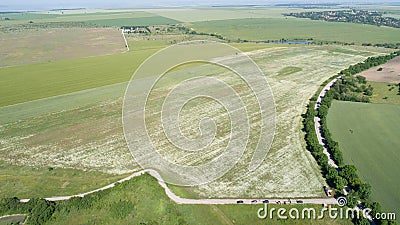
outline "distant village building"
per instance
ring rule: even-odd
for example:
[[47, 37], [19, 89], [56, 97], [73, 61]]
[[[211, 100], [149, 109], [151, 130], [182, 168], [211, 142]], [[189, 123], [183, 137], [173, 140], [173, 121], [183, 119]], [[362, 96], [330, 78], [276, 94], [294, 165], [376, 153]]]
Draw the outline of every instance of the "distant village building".
[[121, 28], [124, 33], [151, 33], [151, 31], [148, 26], [124, 26], [122, 27]]
[[158, 33], [162, 32], [166, 32], [174, 26], [160, 25], [157, 25], [153, 26], [122, 26], [121, 28], [123, 32], [129, 34], [129, 33], [140, 34]]

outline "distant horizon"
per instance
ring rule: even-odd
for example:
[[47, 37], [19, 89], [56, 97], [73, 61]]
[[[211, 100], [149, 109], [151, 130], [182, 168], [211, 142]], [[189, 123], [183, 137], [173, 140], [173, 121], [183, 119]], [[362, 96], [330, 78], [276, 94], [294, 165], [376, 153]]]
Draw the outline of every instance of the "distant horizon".
[[400, 6], [400, 0], [387, 0], [379, 2], [371, 0], [355, 1], [327, 0], [323, 2], [314, 1], [298, 0], [286, 1], [288, 0], [271, 0], [273, 1], [263, 0], [246, 1], [240, 0], [224, 0], [220, 1], [202, 0], [198, 1], [192, 0], [159, 0], [141, 3], [127, 0], [112, 1], [106, 0], [88, 0], [84, 1], [80, 0], [58, 1], [48, 0], [40, 0], [32, 2], [25, 0], [14, 2], [0, 2], [0, 12], [25, 11], [36, 11], [59, 10], [84, 9], [99, 9], [128, 8], [160, 8], [183, 7], [198, 7], [203, 6], [207, 7], [230, 6], [276, 6], [282, 4], [294, 4], [317, 5], [331, 4], [344, 5], [379, 5]]

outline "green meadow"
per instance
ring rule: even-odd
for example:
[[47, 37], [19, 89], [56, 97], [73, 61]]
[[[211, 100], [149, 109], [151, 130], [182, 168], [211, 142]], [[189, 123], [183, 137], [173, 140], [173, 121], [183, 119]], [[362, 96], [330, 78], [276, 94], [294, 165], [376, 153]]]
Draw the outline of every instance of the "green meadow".
[[[81, 22], [97, 20], [118, 19], [136, 18], [141, 19], [147, 17], [155, 17], [156, 15], [149, 13], [141, 11], [132, 11], [128, 12], [124, 11], [120, 12], [116, 11], [112, 12], [106, 12], [104, 11], [100, 12], [84, 13], [79, 11], [79, 13], [65, 14], [58, 13], [54, 12], [44, 13], [25, 13], [27, 12], [19, 13], [14, 13], [0, 14], [0, 18], [4, 18], [0, 21], [0, 25], [11, 25], [28, 23], [30, 21], [37, 23], [60, 22]], [[6, 17], [9, 20], [5, 20]]]
[[[108, 190], [85, 197], [83, 201], [78, 205], [71, 201], [59, 202], [55, 212], [48, 222], [48, 224], [81, 224], [85, 223], [94, 224], [162, 224], [269, 224], [282, 224], [282, 220], [278, 219], [276, 213], [274, 219], [259, 219], [257, 216], [257, 210], [263, 206], [262, 204], [252, 205], [186, 205], [176, 204], [166, 196], [164, 191], [154, 178], [148, 175], [143, 175]], [[285, 220], [285, 224], [328, 224], [332, 225], [337, 224], [351, 224], [351, 220], [339, 219], [335, 220], [324, 218], [324, 219], [314, 220], [305, 219], [295, 220], [291, 219]], [[306, 207], [312, 207], [318, 212], [321, 210], [322, 206], [308, 205], [284, 205], [284, 209], [296, 208], [300, 211]]]
[[5, 197], [31, 198], [33, 197], [40, 198], [52, 196], [56, 196], [71, 195], [90, 191], [109, 184], [127, 176], [126, 174], [116, 175], [112, 175], [104, 173], [91, 171], [84, 171], [76, 169], [68, 169], [48, 167], [39, 167], [15, 165], [0, 160], [0, 198]]
[[398, 167], [400, 148], [400, 131], [399, 127], [400, 115], [400, 105], [376, 104], [356, 103], [350, 102], [334, 101], [329, 111], [327, 122], [330, 131], [334, 140], [338, 141], [346, 163], [353, 164], [356, 166], [362, 179], [366, 181], [372, 185], [372, 195], [374, 200], [379, 201], [386, 212], [395, 212], [400, 215], [399, 207], [400, 197], [400, 181], [398, 178]]
[[370, 25], [346, 23], [329, 22], [323, 21], [316, 21], [308, 19], [288, 18], [248, 18], [246, 19], [239, 19], [221, 20], [197, 22], [193, 23], [192, 28], [199, 32], [216, 33], [233, 40], [237, 39], [258, 41], [265, 40], [294, 39], [310, 39], [324, 41], [335, 41], [360, 44], [365, 43], [395, 43], [399, 41], [400, 33], [400, 29], [385, 27], [379, 27]]
[[[0, 100], [0, 107], [54, 96], [63, 95], [73, 92], [81, 91], [102, 86], [125, 82], [129, 81], [134, 72], [143, 61], [159, 50], [170, 45], [162, 40], [147, 40], [145, 41], [130, 41], [129, 44], [131, 51], [124, 53], [109, 55], [61, 60], [49, 62], [9, 67], [0, 68], [0, 75], [2, 79], [0, 82], [0, 95], [3, 96]], [[264, 44], [236, 44], [233, 46], [245, 51], [249, 51], [268, 47]]]
[[398, 84], [389, 83], [381, 82], [376, 82], [368, 81], [368, 85], [369, 84], [374, 88], [373, 91], [373, 95], [371, 96], [371, 100], [373, 103], [392, 104], [396, 104], [400, 105], [400, 101], [399, 88]]
[[154, 16], [150, 17], [128, 18], [107, 19], [91, 20], [86, 21], [89, 23], [92, 23], [97, 25], [106, 26], [122, 27], [123, 26], [144, 26], [163, 25], [167, 25], [176, 24], [180, 23], [180, 21], [160, 16]]

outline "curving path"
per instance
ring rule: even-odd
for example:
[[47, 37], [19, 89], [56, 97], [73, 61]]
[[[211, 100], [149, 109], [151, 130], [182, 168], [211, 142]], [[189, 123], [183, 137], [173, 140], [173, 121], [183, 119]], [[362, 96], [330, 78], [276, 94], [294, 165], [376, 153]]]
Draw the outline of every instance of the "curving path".
[[[328, 164], [333, 167], [337, 169], [338, 167], [336, 163], [332, 159], [330, 154], [324, 142], [323, 141], [323, 137], [321, 129], [320, 118], [316, 116], [314, 118], [315, 127], [315, 131], [319, 142], [322, 145], [324, 149], [323, 153], [328, 156]], [[337, 80], [341, 78], [341, 76], [338, 76], [338, 77], [329, 82], [321, 91], [317, 99], [317, 101], [314, 107], [316, 111], [320, 107], [322, 99], [325, 95], [326, 93], [332, 86]], [[367, 218], [370, 223], [371, 224], [375, 225], [375, 223], [370, 215], [367, 215], [363, 214], [365, 218]], [[356, 205], [355, 209], [358, 211], [362, 211], [360, 207]], [[344, 188], [344, 193], [347, 193], [345, 189]], [[362, 202], [358, 202], [359, 204]]]
[[[324, 139], [322, 134], [321, 127], [320, 118], [317, 116], [315, 116], [314, 119], [315, 127], [315, 131], [317, 136], [318, 142], [322, 145], [324, 149], [323, 152], [328, 158], [328, 164], [333, 167], [336, 168], [338, 168], [337, 164], [335, 163], [330, 154], [324, 142]], [[315, 110], [318, 110], [321, 104], [322, 99], [325, 95], [326, 93], [332, 86], [337, 80], [341, 78], [341, 76], [338, 77], [330, 81], [321, 91], [317, 99], [315, 106], [314, 105]]]
[[[107, 189], [114, 187], [116, 184], [124, 182], [147, 173], [156, 178], [161, 187], [163, 187], [168, 197], [176, 203], [181, 204], [237, 204], [238, 199], [244, 202], [241, 204], [263, 204], [263, 199], [239, 199], [240, 198], [234, 199], [192, 199], [182, 198], [173, 193], [168, 187], [158, 172], [150, 169], [146, 169], [135, 173], [127, 177], [103, 187], [87, 192], [75, 195], [67, 196], [63, 196], [43, 198], [49, 201], [58, 201], [67, 200], [73, 197], [83, 197], [90, 194]], [[336, 199], [332, 198], [305, 198], [287, 199], [289, 198], [272, 199], [268, 198], [270, 203], [283, 203], [287, 202], [295, 203], [300, 200], [305, 204], [337, 204]], [[31, 199], [21, 199], [20, 202], [27, 202]], [[253, 201], [256, 200], [256, 202]]]

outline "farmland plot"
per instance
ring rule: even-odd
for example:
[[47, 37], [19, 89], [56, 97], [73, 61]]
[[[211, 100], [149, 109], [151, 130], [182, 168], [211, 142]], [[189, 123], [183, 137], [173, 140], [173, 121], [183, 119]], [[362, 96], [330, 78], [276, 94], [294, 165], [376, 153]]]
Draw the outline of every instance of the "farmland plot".
[[[325, 184], [317, 165], [309, 153], [305, 151], [300, 115], [304, 112], [307, 101], [323, 81], [349, 65], [363, 60], [366, 56], [349, 55], [338, 51], [333, 53], [324, 47], [288, 47], [270, 48], [249, 53], [265, 74], [274, 94], [276, 106], [276, 127], [274, 141], [266, 159], [258, 169], [249, 173], [247, 168], [253, 149], [252, 139], [257, 137], [258, 133], [251, 133], [249, 144], [242, 158], [227, 174], [211, 183], [193, 187], [192, 191], [202, 197], [302, 197], [323, 196], [322, 186]], [[133, 159], [126, 145], [122, 131], [121, 118], [122, 97], [112, 99], [59, 112], [30, 118], [4, 124], [0, 128], [0, 155], [2, 160], [18, 165], [51, 166], [100, 171], [115, 174], [130, 172], [140, 169]], [[230, 127], [224, 110], [218, 104], [207, 99], [199, 99], [188, 104], [183, 108], [180, 124], [184, 134], [191, 138], [199, 135], [198, 123], [204, 116], [215, 119], [217, 131], [215, 141], [206, 152], [185, 154], [170, 146], [166, 140], [162, 138], [156, 117], [162, 100], [167, 94], [165, 87], [173, 84], [193, 69], [208, 68], [202, 66], [171, 72], [173, 79], [163, 81], [164, 86], [156, 87], [151, 97], [154, 111], [150, 111], [149, 124], [152, 131], [150, 137], [161, 147], [163, 156], [184, 165], [199, 165], [222, 153]], [[229, 74], [216, 70], [219, 78], [230, 84], [246, 97], [246, 91]], [[258, 118], [256, 114], [252, 119], [254, 128], [258, 126]], [[248, 101], [251, 113], [252, 99], [244, 97], [244, 101]], [[289, 68], [302, 68], [294, 70]], [[373, 52], [372, 48], [367, 50]]]
[[0, 61], [0, 67], [51, 61], [55, 60], [73, 58], [110, 54], [123, 52], [126, 48], [123, 39], [119, 30], [110, 28], [59, 28], [46, 30], [42, 29], [26, 31], [16, 31], [8, 33], [0, 33], [0, 44], [1, 48]]

